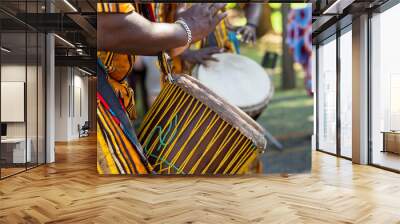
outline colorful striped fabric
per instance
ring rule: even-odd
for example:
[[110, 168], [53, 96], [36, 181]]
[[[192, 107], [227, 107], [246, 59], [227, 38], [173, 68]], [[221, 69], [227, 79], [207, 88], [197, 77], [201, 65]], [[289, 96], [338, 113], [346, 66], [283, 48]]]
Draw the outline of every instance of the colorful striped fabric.
[[104, 3], [104, 1], [100, 1], [100, 3], [97, 3], [97, 12], [100, 13], [128, 13], [136, 10], [133, 4], [129, 3]]
[[[100, 174], [147, 174], [152, 173], [152, 168], [145, 156], [135, 134], [131, 121], [136, 118], [136, 114], [133, 91], [124, 78], [132, 72], [135, 57], [134, 55], [122, 54], [112, 52], [98, 51], [98, 79], [97, 102], [97, 124], [98, 158], [97, 169]], [[98, 13], [130, 13], [134, 11], [142, 12], [149, 16], [149, 10], [144, 9], [148, 4], [135, 5], [127, 3], [97, 3]]]
[[[134, 55], [114, 53], [115, 52], [98, 51], [98, 58], [100, 58], [104, 66], [106, 67], [108, 75], [117, 81], [121, 81], [125, 79], [125, 78], [132, 70], [134, 62]], [[97, 3], [97, 7], [98, 13], [130, 13], [136, 11], [134, 5], [129, 3]]]
[[[130, 119], [132, 120], [136, 119], [136, 112], [134, 100], [133, 90], [129, 86], [125, 79], [132, 71], [135, 59], [135, 55], [117, 53], [105, 51], [98, 51], [97, 54], [98, 57], [102, 62], [106, 69], [109, 79], [110, 84], [121, 101], [126, 109]], [[133, 4], [126, 3], [98, 3], [97, 6], [98, 13], [130, 13], [136, 10]]]
[[122, 104], [118, 99], [113, 90], [107, 81], [106, 72], [99, 59], [97, 70], [98, 70], [97, 103], [97, 130], [98, 151], [97, 155], [98, 159], [97, 167], [100, 174], [151, 174], [152, 168], [145, 157], [136, 137], [133, 127]]

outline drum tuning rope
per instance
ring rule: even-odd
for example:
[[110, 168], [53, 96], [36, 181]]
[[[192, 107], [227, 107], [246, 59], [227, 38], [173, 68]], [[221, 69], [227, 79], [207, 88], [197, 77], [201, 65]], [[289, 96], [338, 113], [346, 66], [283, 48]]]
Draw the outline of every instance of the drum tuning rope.
[[174, 83], [174, 80], [172, 76], [173, 71], [172, 66], [173, 68], [172, 62], [173, 64], [172, 58], [165, 52], [161, 52], [159, 56], [159, 61], [161, 69], [164, 74], [170, 83]]
[[[235, 123], [229, 119], [225, 120], [221, 113], [215, 112], [215, 106], [211, 101], [212, 97], [205, 101], [200, 100], [206, 96], [207, 92], [189, 92], [200, 84], [194, 79], [185, 75], [173, 76], [174, 83], [166, 82], [160, 94], [144, 118], [138, 133], [138, 138], [143, 147], [145, 155], [156, 173], [161, 174], [242, 174], [247, 172], [249, 166], [258, 156], [260, 152], [258, 149], [263, 146], [265, 141], [259, 140], [246, 134], [245, 130], [250, 130], [251, 126], [241, 129], [235, 127]], [[257, 134], [262, 137], [261, 133]]]

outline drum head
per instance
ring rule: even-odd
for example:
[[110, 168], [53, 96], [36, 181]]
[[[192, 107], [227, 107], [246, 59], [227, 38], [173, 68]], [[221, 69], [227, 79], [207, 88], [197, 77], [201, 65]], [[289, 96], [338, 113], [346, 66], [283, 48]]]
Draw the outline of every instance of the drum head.
[[213, 91], [218, 95], [226, 99], [228, 102], [241, 108], [247, 108], [265, 103], [272, 97], [273, 88], [270, 78], [264, 69], [254, 61], [246, 57], [239, 55], [227, 53], [213, 55], [219, 60], [218, 62], [210, 61], [207, 66], [198, 66], [197, 77], [202, 83]]

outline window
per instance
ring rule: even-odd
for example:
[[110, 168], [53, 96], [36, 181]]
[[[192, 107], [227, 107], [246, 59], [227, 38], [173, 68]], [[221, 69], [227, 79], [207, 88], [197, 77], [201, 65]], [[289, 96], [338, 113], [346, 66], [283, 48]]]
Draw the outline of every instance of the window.
[[398, 41], [400, 38], [400, 33], [393, 27], [398, 27], [398, 21], [400, 21], [400, 5], [397, 5], [379, 14], [374, 15], [371, 19], [371, 48], [371, 64], [372, 68], [371, 75], [371, 109], [370, 113], [371, 127], [372, 152], [370, 156], [373, 164], [397, 170], [400, 170], [400, 102], [398, 97], [400, 96], [400, 66], [398, 54], [400, 51], [400, 46]]
[[336, 153], [336, 83], [336, 78], [337, 74], [336, 69], [336, 40], [334, 36], [331, 40], [319, 46], [318, 51], [318, 112], [318, 149], [328, 152], [332, 153]]
[[36, 13], [43, 9], [40, 6], [44, 5], [44, 1], [37, 1], [31, 2], [14, 0], [10, 1], [5, 0], [0, 2], [0, 7], [14, 13], [7, 14], [0, 12], [0, 44], [1, 48], [0, 67], [0, 86], [1, 94], [0, 103], [2, 137], [0, 147], [0, 178], [4, 178], [11, 175], [18, 173], [45, 163], [45, 60], [46, 56], [45, 51], [45, 35], [17, 19], [11, 15], [16, 14], [23, 17], [27, 13]]
[[344, 30], [342, 35], [340, 37], [340, 155], [349, 158], [353, 157], [352, 156], [352, 36], [351, 25], [348, 30]]

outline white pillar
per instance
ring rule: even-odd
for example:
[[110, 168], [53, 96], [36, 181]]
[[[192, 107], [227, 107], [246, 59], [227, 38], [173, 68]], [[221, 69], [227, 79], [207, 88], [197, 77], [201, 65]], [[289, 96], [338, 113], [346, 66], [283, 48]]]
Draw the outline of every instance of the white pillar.
[[352, 30], [353, 31], [352, 38], [353, 53], [352, 58], [353, 69], [352, 92], [353, 97], [352, 102], [352, 159], [354, 163], [361, 164], [368, 164], [368, 15], [361, 15], [360, 17], [353, 19]]
[[47, 144], [46, 153], [46, 163], [51, 163], [55, 161], [55, 147], [54, 143], [55, 129], [55, 43], [53, 34], [47, 34], [46, 39], [46, 64], [47, 62], [46, 71], [46, 117], [46, 146]]
[[55, 141], [69, 141], [70, 139], [69, 132], [70, 134], [71, 112], [70, 104], [71, 102], [71, 76], [72, 72], [71, 71], [72, 67], [58, 66], [55, 69], [55, 102]]
[[316, 103], [318, 99], [317, 98], [317, 87], [316, 89], [317, 82], [316, 77], [317, 73], [316, 68], [317, 68], [316, 63], [318, 63], [316, 59], [317, 59], [316, 54], [317, 49], [315, 45], [313, 45], [312, 48], [312, 84], [313, 100], [314, 104], [313, 105], [313, 121], [314, 119], [313, 126], [313, 134], [311, 138], [311, 144], [312, 150], [316, 150], [317, 148], [316, 144], [317, 140], [316, 138], [317, 134], [317, 118], [316, 113], [317, 115], [317, 110]]

